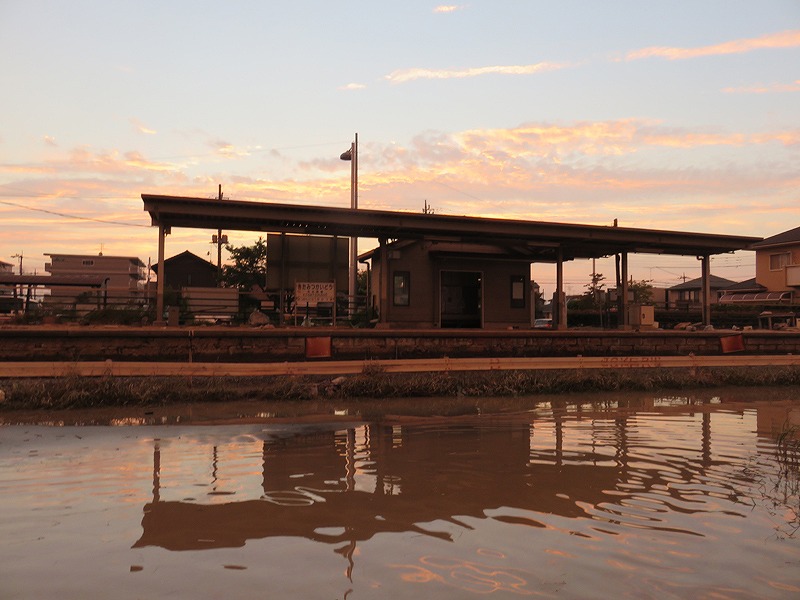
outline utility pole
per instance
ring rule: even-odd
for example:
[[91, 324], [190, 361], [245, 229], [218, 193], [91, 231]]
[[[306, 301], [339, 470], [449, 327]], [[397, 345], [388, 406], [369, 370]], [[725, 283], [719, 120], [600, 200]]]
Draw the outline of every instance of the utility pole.
[[[358, 133], [355, 133], [354, 141], [351, 144], [350, 148], [340, 155], [340, 160], [351, 161], [351, 203], [350, 207], [353, 211], [358, 209]], [[350, 237], [349, 275], [348, 298], [349, 309], [348, 311], [350, 315], [354, 314], [355, 310], [356, 281], [358, 268], [357, 263], [357, 249], [358, 237]]]
[[[217, 258], [218, 278], [221, 282], [222, 273], [221, 260], [221, 253], [222, 245], [228, 242], [227, 235], [223, 236], [221, 228], [218, 228], [217, 234], [212, 236], [212, 243], [217, 244]], [[223, 198], [222, 185], [218, 184], [218, 197], [217, 199], [221, 201]]]
[[12, 258], [18, 258], [19, 260], [19, 275], [23, 275], [23, 260], [24, 256], [23, 255], [23, 251], [18, 254], [12, 255]]
[[[218, 232], [217, 255], [217, 262], [218, 270], [221, 276], [221, 258], [222, 236], [222, 232], [221, 228], [218, 228]], [[218, 189], [218, 200], [223, 200], [222, 186], [223, 185], [219, 184]]]
[[[12, 258], [19, 258], [19, 275], [22, 275], [23, 256], [24, 252], [21, 252], [12, 256]], [[23, 288], [23, 284], [20, 282], [19, 289], [19, 297], [22, 297]], [[14, 296], [17, 297], [17, 289], [15, 284], [14, 289]]]

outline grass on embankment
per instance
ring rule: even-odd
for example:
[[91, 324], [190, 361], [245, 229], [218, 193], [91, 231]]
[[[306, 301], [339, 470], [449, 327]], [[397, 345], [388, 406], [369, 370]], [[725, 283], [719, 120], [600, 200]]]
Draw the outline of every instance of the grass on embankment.
[[0, 379], [0, 410], [46, 410], [105, 407], [158, 406], [199, 402], [221, 402], [255, 400], [301, 401], [331, 399], [430, 397], [506, 397], [624, 390], [651, 391], [730, 386], [800, 386], [800, 367], [728, 367], [696, 369], [619, 369], [576, 371], [527, 371], [444, 372], [400, 374], [371, 369], [357, 375], [336, 378], [283, 376], [251, 378], [223, 377], [110, 377], [94, 378], [75, 376], [46, 379]]

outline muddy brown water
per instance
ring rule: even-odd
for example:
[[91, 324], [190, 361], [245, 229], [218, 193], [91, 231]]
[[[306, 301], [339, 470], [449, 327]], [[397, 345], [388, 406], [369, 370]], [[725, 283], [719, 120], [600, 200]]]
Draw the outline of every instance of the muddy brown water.
[[[113, 411], [43, 415], [3, 414], [0, 439], [0, 598], [483, 598], [800, 598], [800, 505], [797, 463], [777, 450], [776, 437], [789, 425], [800, 426], [800, 389], [763, 389], [726, 393], [580, 396], [509, 402], [514, 411], [441, 417], [441, 401], [428, 401], [433, 416], [419, 415], [420, 400], [406, 401], [380, 417], [363, 419], [356, 404], [279, 420], [262, 405], [195, 406], [135, 412]], [[416, 416], [401, 416], [414, 403]]]

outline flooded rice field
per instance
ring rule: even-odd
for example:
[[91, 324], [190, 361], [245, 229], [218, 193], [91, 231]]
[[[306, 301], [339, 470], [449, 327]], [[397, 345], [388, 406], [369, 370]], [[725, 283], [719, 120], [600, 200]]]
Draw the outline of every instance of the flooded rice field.
[[253, 414], [178, 421], [155, 415], [102, 417], [106, 425], [76, 426], [60, 419], [46, 425], [5, 423], [0, 429], [0, 598], [481, 598], [800, 598], [800, 508], [797, 455], [776, 442], [783, 432], [800, 425], [800, 393], [765, 389], [734, 401], [710, 392], [704, 397], [587, 396], [536, 402], [512, 413], [450, 417], [386, 417], [364, 420], [337, 409], [338, 417], [277, 422], [253, 406]]

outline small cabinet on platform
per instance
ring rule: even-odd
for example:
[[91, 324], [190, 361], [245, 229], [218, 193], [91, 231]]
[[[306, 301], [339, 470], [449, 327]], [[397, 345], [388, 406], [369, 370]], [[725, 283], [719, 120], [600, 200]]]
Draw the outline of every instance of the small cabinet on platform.
[[633, 304], [626, 307], [627, 317], [626, 321], [628, 325], [639, 327], [655, 327], [656, 325], [654, 319], [654, 307], [650, 305], [645, 305]]

